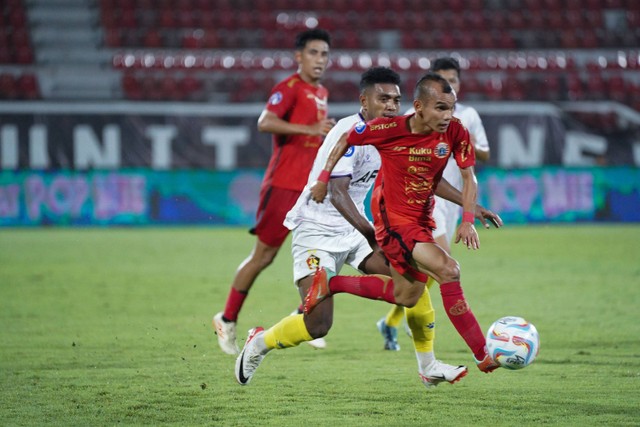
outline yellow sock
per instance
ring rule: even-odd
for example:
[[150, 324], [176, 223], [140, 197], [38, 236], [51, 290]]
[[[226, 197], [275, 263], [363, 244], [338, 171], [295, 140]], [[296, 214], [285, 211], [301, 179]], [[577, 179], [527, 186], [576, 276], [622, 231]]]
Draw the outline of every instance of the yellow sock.
[[385, 323], [390, 327], [395, 327], [397, 328], [400, 324], [404, 316], [404, 307], [396, 305], [394, 305], [390, 310], [387, 315], [385, 319]]
[[426, 284], [426, 289], [429, 290], [430, 290], [433, 285], [433, 284], [437, 283], [433, 278], [429, 277]]
[[284, 318], [279, 322], [264, 332], [264, 340], [268, 349], [282, 349], [296, 346], [303, 342], [313, 340], [306, 328], [302, 314], [297, 314], [299, 315], [288, 316]]
[[405, 313], [410, 330], [411, 329], [415, 348], [417, 352], [433, 352], [435, 333], [435, 312], [433, 308], [428, 289], [425, 290], [415, 306], [411, 308], [405, 308]]

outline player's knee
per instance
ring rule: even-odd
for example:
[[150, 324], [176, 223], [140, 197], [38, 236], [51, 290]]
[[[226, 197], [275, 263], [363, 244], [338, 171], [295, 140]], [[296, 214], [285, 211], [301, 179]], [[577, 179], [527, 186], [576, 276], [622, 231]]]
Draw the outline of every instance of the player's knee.
[[398, 294], [400, 295], [395, 295], [395, 303], [404, 307], [410, 308], [414, 307], [417, 303], [420, 297], [420, 295], [407, 294]]
[[271, 265], [274, 260], [277, 253], [272, 253], [268, 252], [270, 253], [265, 253], [258, 255], [254, 255], [252, 261], [259, 266], [260, 269], [262, 270], [266, 269], [269, 265]]
[[306, 325], [308, 331], [310, 336], [314, 339], [321, 338], [327, 335], [332, 325], [332, 319], [318, 319]]
[[445, 283], [453, 281], [460, 281], [460, 265], [456, 260], [452, 258], [448, 258], [448, 259], [442, 270], [441, 276], [442, 278], [442, 283]]

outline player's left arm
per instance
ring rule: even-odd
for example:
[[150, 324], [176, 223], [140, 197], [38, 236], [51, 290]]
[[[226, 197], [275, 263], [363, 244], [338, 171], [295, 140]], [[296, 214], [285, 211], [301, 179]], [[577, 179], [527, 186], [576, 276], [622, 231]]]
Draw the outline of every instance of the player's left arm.
[[462, 221], [457, 231], [456, 236], [455, 243], [461, 242], [470, 249], [478, 249], [480, 245], [478, 234], [474, 226], [475, 210], [477, 202], [477, 181], [473, 165], [465, 168], [460, 168], [463, 182], [462, 196], [463, 216]]

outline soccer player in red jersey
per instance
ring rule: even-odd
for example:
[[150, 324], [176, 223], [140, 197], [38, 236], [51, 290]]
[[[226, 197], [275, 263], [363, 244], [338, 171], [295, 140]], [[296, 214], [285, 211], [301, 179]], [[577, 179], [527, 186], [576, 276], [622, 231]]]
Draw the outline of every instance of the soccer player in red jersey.
[[467, 129], [452, 115], [456, 100], [455, 92], [444, 78], [434, 73], [428, 73], [417, 82], [414, 98], [415, 114], [390, 118], [380, 118], [367, 123], [358, 123], [338, 141], [311, 191], [312, 200], [322, 203], [327, 193], [327, 181], [334, 166], [350, 145], [374, 145], [382, 158], [381, 181], [372, 198], [372, 211], [377, 240], [391, 264], [391, 278], [383, 276], [335, 276], [333, 272], [319, 271], [305, 299], [305, 311], [309, 312], [327, 295], [342, 292], [358, 295], [361, 286], [378, 291], [368, 297], [410, 307], [414, 306], [424, 291], [429, 275], [439, 283], [445, 311], [456, 329], [471, 350], [481, 372], [490, 372], [499, 367], [488, 355], [484, 335], [464, 296], [460, 281], [460, 265], [446, 251], [436, 244], [432, 234], [435, 224], [432, 217], [434, 194], [450, 155], [455, 158], [463, 177], [463, 220], [456, 233], [456, 243], [461, 242], [470, 249], [478, 249], [480, 241], [474, 226], [474, 209], [477, 197], [477, 182], [474, 171], [475, 153]]
[[295, 59], [298, 64], [297, 72], [280, 82], [273, 88], [267, 104], [258, 120], [258, 131], [273, 133], [272, 154], [261, 187], [256, 226], [249, 231], [258, 238], [251, 253], [239, 266], [231, 286], [224, 310], [214, 315], [213, 322], [221, 349], [227, 354], [237, 354], [236, 333], [237, 318], [250, 289], [258, 275], [272, 262], [290, 230], [282, 224], [286, 214], [292, 208], [305, 185], [317, 152], [325, 136], [336, 122], [327, 116], [328, 90], [320, 83], [329, 60], [330, 36], [325, 30], [313, 29], [298, 34], [295, 43]]

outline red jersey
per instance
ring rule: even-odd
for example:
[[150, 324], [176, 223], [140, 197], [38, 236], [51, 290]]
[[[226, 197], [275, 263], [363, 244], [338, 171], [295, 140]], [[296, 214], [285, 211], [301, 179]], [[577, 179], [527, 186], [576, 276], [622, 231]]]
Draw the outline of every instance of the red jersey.
[[434, 228], [435, 224], [432, 218], [435, 190], [441, 178], [449, 157], [453, 155], [459, 167], [464, 168], [475, 165], [475, 153], [467, 129], [454, 117], [445, 133], [413, 134], [409, 131], [408, 120], [412, 115], [389, 118], [378, 118], [366, 123], [360, 122], [350, 131], [347, 140], [350, 145], [374, 145], [379, 152], [382, 160], [381, 174], [381, 196], [384, 201], [388, 218], [392, 225], [415, 224]]
[[[317, 152], [323, 140], [323, 136], [293, 135], [284, 135], [272, 134], [272, 153], [263, 182], [263, 186], [271, 186], [293, 190], [302, 191], [306, 183]], [[266, 109], [287, 122], [306, 125], [311, 125], [327, 117], [327, 110], [328, 90], [321, 85], [314, 86], [302, 80], [300, 76], [296, 73], [276, 85], [272, 90]]]

